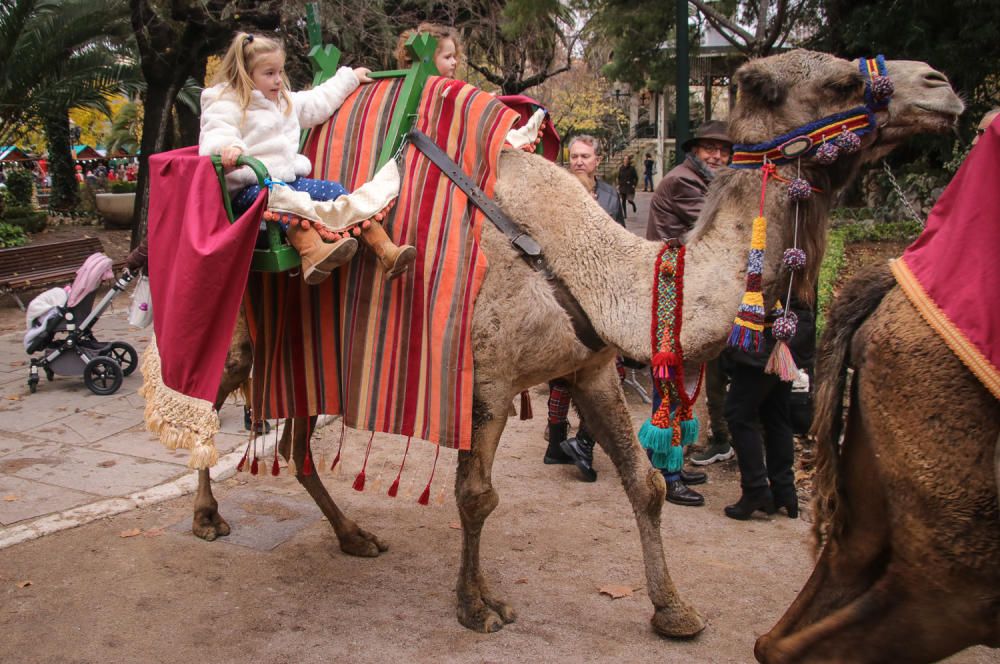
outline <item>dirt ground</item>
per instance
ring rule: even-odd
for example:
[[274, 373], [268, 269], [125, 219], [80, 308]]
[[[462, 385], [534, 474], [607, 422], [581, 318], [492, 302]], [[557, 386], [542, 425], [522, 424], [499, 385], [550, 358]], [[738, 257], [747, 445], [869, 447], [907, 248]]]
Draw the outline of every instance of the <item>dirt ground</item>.
[[[501, 502], [485, 527], [482, 551], [485, 572], [496, 591], [518, 610], [518, 621], [493, 635], [474, 634], [457, 624], [453, 591], [460, 548], [457, 512], [452, 499], [454, 452], [443, 450], [427, 508], [416, 502], [430, 472], [434, 449], [427, 443], [413, 443], [398, 498], [385, 496], [402, 452], [402, 440], [376, 436], [363, 494], [350, 489], [362, 462], [367, 435], [350, 431], [344, 447], [344, 473], [322, 475], [339, 505], [361, 525], [388, 540], [391, 549], [375, 560], [342, 555], [332, 531], [308, 497], [287, 474], [262, 480], [243, 473], [217, 487], [216, 495], [235, 532], [210, 544], [190, 535], [190, 497], [108, 519], [0, 551], [0, 648], [5, 662], [382, 662], [391, 661], [500, 662], [522, 661], [751, 662], [754, 639], [773, 624], [796, 595], [812, 568], [806, 521], [779, 516], [738, 523], [724, 517], [722, 507], [739, 497], [735, 462], [711, 465], [706, 508], [664, 506], [663, 533], [671, 574], [681, 591], [709, 621], [705, 633], [690, 641], [668, 641], [653, 634], [638, 538], [632, 513], [608, 458], [597, 452], [598, 482], [578, 482], [573, 467], [543, 466], [542, 418], [523, 421], [511, 416], [498, 453], [493, 477]], [[341, 430], [336, 424], [320, 430], [314, 452], [323, 468], [330, 463]], [[966, 664], [1000, 661], [996, 652], [977, 647], [949, 661]], [[634, 594], [615, 600], [598, 590], [605, 585], [624, 586]], [[534, 411], [539, 414], [546, 394], [541, 386], [533, 392]], [[645, 406], [632, 399], [634, 420], [644, 418]]]

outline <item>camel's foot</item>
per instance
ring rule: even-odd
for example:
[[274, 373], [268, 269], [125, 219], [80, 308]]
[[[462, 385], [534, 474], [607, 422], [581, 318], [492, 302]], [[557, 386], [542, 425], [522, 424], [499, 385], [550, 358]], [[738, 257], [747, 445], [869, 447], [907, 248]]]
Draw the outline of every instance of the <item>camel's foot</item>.
[[378, 557], [380, 553], [388, 550], [389, 546], [373, 534], [366, 531], [357, 526], [353, 531], [341, 537], [338, 536], [340, 547], [343, 552], [352, 555], [360, 557]]
[[477, 593], [459, 598], [457, 616], [460, 624], [474, 631], [485, 633], [491, 633], [501, 630], [505, 624], [513, 623], [516, 619], [516, 613], [510, 605], [481, 593]]
[[706, 625], [704, 618], [693, 608], [683, 603], [677, 606], [660, 608], [656, 609], [651, 621], [654, 630], [662, 636], [673, 638], [692, 638], [705, 629]]
[[214, 541], [217, 537], [230, 535], [231, 530], [229, 524], [224, 520], [215, 508], [202, 508], [195, 510], [193, 518], [192, 529], [193, 534], [198, 537], [207, 541]]

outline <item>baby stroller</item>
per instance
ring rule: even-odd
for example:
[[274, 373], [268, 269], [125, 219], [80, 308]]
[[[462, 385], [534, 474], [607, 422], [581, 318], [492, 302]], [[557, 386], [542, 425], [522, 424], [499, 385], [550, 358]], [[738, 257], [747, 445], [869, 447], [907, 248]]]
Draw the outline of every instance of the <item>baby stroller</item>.
[[40, 368], [50, 382], [55, 375], [82, 375], [86, 386], [96, 395], [111, 395], [119, 389], [125, 376], [130, 375], [138, 367], [138, 356], [134, 347], [122, 341], [102, 342], [95, 338], [92, 328], [114, 298], [126, 288], [133, 277], [126, 269], [98, 304], [94, 306], [98, 288], [102, 280], [114, 278], [111, 259], [100, 253], [94, 253], [88, 258], [77, 272], [77, 276], [72, 286], [50, 289], [32, 300], [27, 309], [28, 330], [24, 339], [24, 346], [29, 356], [41, 352], [41, 357], [31, 357], [28, 384], [30, 392], [36, 393]]

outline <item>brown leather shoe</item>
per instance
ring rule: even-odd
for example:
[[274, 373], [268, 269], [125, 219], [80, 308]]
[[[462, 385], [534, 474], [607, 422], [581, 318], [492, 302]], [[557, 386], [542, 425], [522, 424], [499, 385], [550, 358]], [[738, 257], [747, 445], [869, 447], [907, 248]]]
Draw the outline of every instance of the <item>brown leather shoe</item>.
[[325, 280], [333, 270], [350, 261], [356, 252], [358, 245], [357, 240], [351, 237], [341, 239], [332, 243], [324, 242], [315, 229], [311, 227], [305, 229], [301, 223], [290, 224], [287, 230], [287, 235], [289, 242], [299, 253], [302, 261], [302, 272], [303, 278], [308, 285], [316, 285]]

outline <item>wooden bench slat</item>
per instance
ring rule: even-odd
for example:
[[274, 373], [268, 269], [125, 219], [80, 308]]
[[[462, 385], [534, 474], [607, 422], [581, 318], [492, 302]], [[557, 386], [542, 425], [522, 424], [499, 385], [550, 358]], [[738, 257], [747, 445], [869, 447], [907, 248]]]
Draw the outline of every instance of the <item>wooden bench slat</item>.
[[[6, 290], [17, 290], [42, 286], [71, 279], [82, 264], [92, 253], [103, 252], [102, 242], [96, 237], [84, 237], [84, 238], [20, 247], [0, 249], [0, 286]], [[125, 261], [118, 261], [113, 264], [114, 272], [124, 266]]]

